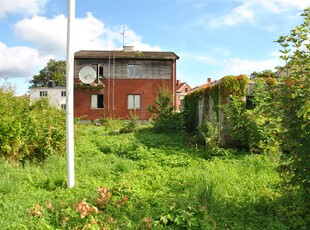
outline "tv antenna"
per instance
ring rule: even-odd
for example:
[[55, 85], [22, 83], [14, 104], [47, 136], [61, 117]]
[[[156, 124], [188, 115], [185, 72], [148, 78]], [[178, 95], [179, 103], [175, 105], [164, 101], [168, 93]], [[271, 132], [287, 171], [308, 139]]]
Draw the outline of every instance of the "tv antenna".
[[125, 25], [123, 25], [123, 31], [121, 32], [123, 41], [123, 48], [125, 44], [124, 44], [125, 30]]

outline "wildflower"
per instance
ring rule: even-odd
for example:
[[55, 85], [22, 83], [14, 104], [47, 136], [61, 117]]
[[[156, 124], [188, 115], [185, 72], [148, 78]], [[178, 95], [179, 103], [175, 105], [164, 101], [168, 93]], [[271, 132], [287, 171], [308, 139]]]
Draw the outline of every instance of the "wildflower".
[[76, 211], [82, 213], [80, 214], [81, 218], [83, 218], [87, 216], [92, 212], [96, 213], [97, 215], [98, 211], [97, 207], [92, 206], [88, 206], [90, 205], [86, 202], [86, 199], [84, 199], [74, 207]]

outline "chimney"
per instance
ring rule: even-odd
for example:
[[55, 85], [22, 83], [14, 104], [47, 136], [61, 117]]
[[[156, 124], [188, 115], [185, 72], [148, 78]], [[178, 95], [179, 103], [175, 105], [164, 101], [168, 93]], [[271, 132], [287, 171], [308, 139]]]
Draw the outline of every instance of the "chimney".
[[179, 80], [177, 80], [176, 85], [180, 85], [181, 81]]
[[51, 80], [49, 81], [47, 86], [49, 87], [47, 88], [52, 88], [56, 86], [56, 85], [55, 81]]
[[207, 83], [211, 83], [211, 78], [207, 78]]
[[134, 46], [123, 46], [123, 51], [126, 52], [134, 51]]

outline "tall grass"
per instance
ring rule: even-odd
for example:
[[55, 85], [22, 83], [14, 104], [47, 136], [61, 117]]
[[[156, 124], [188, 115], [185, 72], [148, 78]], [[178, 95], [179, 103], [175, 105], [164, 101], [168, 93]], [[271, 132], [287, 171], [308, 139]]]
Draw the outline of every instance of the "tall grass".
[[[187, 143], [187, 136], [184, 132], [177, 135], [157, 134], [148, 129], [140, 129], [138, 132], [111, 136], [109, 126], [75, 125], [75, 161], [76, 183], [73, 189], [66, 188], [66, 161], [62, 154], [49, 156], [44, 164], [25, 164], [23, 168], [20, 164], [12, 164], [0, 159], [0, 225], [2, 229], [83, 229], [98, 229], [102, 228], [111, 229], [274, 229], [305, 228], [306, 221], [296, 224], [300, 220], [301, 212], [294, 203], [290, 206], [297, 208], [291, 217], [292, 221], [286, 218], [288, 213], [283, 204], [286, 200], [283, 188], [283, 180], [277, 170], [279, 164], [278, 158], [273, 156], [239, 154], [205, 159], [205, 150], [191, 147]], [[84, 216], [80, 207], [84, 207]]]

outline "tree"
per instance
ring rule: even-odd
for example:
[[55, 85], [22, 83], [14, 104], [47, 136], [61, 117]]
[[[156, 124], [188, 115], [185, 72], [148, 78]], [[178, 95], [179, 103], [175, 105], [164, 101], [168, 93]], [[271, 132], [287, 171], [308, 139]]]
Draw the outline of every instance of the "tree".
[[32, 85], [30, 85], [30, 88], [47, 86], [48, 82], [52, 80], [53, 81], [55, 82], [56, 86], [65, 86], [66, 68], [66, 62], [62, 60], [57, 61], [53, 59], [50, 59], [46, 66], [41, 70], [40, 71], [38, 75], [34, 75], [32, 80], [28, 82]]
[[168, 89], [167, 87], [163, 86], [158, 91], [157, 96], [155, 99], [155, 104], [157, 105], [153, 105], [148, 107], [148, 111], [152, 113], [154, 119], [156, 120], [170, 116], [173, 112], [174, 108], [173, 105], [172, 101], [173, 102], [172, 94]]
[[250, 78], [250, 79], [263, 78], [275, 78], [276, 73], [271, 70], [265, 70], [260, 72], [253, 71], [255, 72], [251, 73]]
[[281, 104], [281, 108], [283, 111], [282, 125], [286, 131], [283, 139], [285, 144], [284, 149], [293, 159], [292, 167], [294, 176], [292, 182], [294, 182], [304, 189], [306, 196], [309, 200], [310, 182], [309, 166], [310, 140], [310, 59], [309, 29], [310, 23], [310, 8], [306, 8], [303, 13], [304, 21], [300, 26], [295, 27], [288, 36], [280, 36], [277, 42], [281, 45], [282, 49], [280, 51], [282, 54], [281, 59], [285, 61], [286, 65], [279, 70], [282, 72], [282, 94], [280, 98]]

